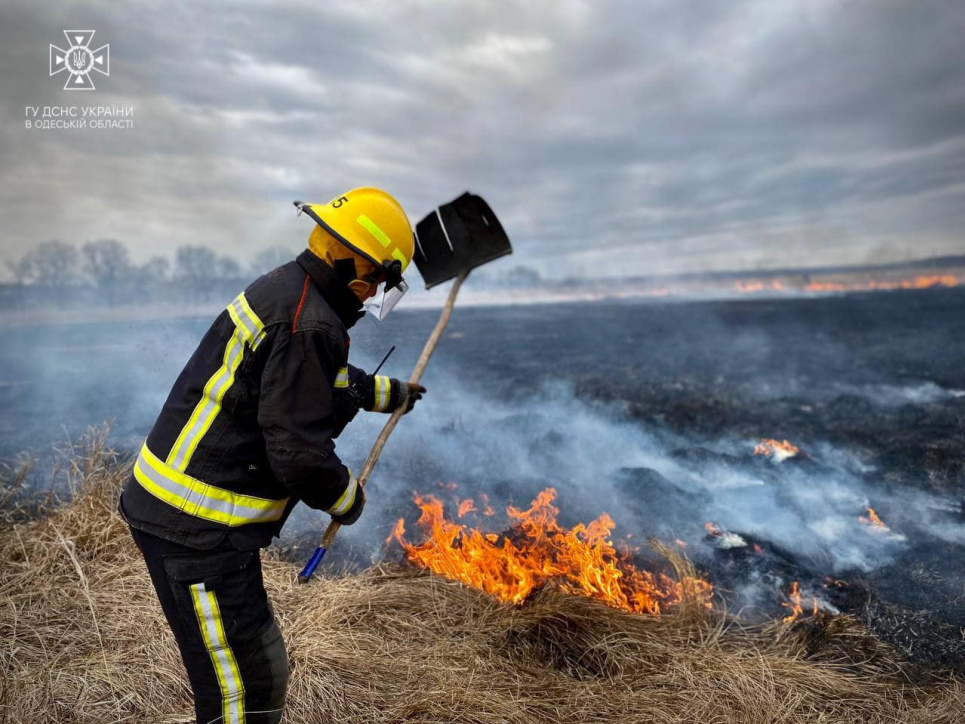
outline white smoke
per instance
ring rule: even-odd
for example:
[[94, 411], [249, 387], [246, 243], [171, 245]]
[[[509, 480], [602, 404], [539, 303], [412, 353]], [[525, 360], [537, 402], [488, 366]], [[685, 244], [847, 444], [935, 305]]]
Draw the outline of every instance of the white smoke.
[[[595, 405], [578, 400], [566, 384], [547, 385], [534, 396], [493, 400], [484, 390], [468, 388], [459, 375], [435, 371], [425, 380], [431, 391], [410, 416], [404, 417], [385, 449], [368, 488], [368, 505], [362, 522], [339, 535], [373, 559], [384, 554], [383, 540], [395, 518], [413, 515], [412, 491], [436, 494], [454, 508], [455, 500], [485, 493], [499, 514], [510, 504], [526, 507], [541, 488], [556, 487], [562, 522], [571, 525], [609, 512], [618, 524], [614, 537], [656, 535], [665, 540], [680, 538], [699, 547], [704, 537], [704, 523], [712, 521], [726, 533], [748, 536], [777, 545], [828, 574], [848, 569], [870, 570], [887, 563], [908, 544], [905, 530], [921, 532], [927, 517], [909, 513], [906, 492], [888, 492], [873, 483], [873, 472], [853, 455], [824, 442], [796, 441], [807, 453], [776, 464], [752, 455], [755, 440], [698, 440], [643, 427], [629, 419], [620, 406]], [[338, 452], [349, 465], [358, 470], [385, 417], [362, 412], [339, 441]], [[324, 516], [302, 513], [289, 524], [288, 537], [303, 535], [308, 525], [320, 530]], [[888, 513], [888, 534], [859, 521], [869, 506]], [[917, 492], [919, 503], [938, 511], [943, 503]], [[506, 524], [505, 516], [497, 515], [483, 523], [494, 531]], [[456, 483], [456, 491], [444, 491], [445, 483]]]

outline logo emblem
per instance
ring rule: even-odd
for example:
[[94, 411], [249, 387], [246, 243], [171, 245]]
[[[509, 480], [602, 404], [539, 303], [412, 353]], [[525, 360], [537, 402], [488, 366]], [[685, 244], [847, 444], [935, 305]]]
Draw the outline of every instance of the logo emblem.
[[68, 74], [64, 90], [94, 90], [95, 86], [90, 76], [92, 70], [109, 77], [109, 43], [93, 50], [89, 47], [95, 33], [95, 30], [65, 30], [64, 34], [68, 41], [68, 49], [64, 50], [50, 43], [50, 77], [67, 70]]

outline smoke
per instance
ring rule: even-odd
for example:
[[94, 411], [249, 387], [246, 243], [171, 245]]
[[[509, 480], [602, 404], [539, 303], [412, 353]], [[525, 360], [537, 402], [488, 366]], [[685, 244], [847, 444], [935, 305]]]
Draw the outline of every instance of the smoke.
[[965, 390], [945, 387], [928, 380], [910, 381], [904, 384], [884, 383], [874, 383], [856, 384], [840, 380], [787, 378], [780, 380], [762, 380], [743, 386], [741, 393], [753, 398], [767, 400], [794, 397], [807, 397], [810, 402], [827, 403], [840, 398], [859, 398], [875, 407], [885, 409], [901, 407], [905, 405], [930, 405], [965, 398]]
[[[558, 489], [562, 523], [570, 525], [609, 513], [618, 525], [614, 537], [655, 535], [668, 542], [678, 538], [706, 553], [714, 548], [748, 545], [748, 539], [764, 541], [790, 552], [817, 575], [856, 569], [865, 573], [888, 563], [908, 545], [907, 531], [922, 535], [928, 521], [908, 514], [909, 492], [889, 492], [870, 483], [875, 471], [826, 441], [806, 445], [804, 454], [776, 463], [751, 453], [757, 440], [693, 438], [643, 426], [629, 419], [621, 405], [598, 405], [578, 400], [567, 384], [546, 385], [526, 398], [495, 400], [465, 384], [463, 377], [452, 370], [433, 373], [430, 393], [398, 426], [369, 485], [366, 513], [362, 523], [340, 533], [356, 554], [374, 561], [385, 555], [384, 538], [396, 517], [414, 517], [413, 491], [434, 493], [448, 503], [454, 516], [457, 500], [485, 494], [498, 515], [477, 521], [496, 532], [507, 522], [503, 513], [507, 505], [526, 506], [544, 486]], [[364, 414], [345, 431], [338, 451], [350, 465], [359, 466], [385, 418]], [[285, 537], [296, 538], [322, 528], [321, 516], [301, 514], [290, 521]], [[870, 506], [882, 511], [890, 531], [859, 522]], [[942, 502], [918, 492], [914, 510], [941, 509]], [[710, 521], [725, 533], [708, 541], [704, 525]]]
[[[957, 476], [959, 456], [953, 440], [931, 444], [965, 408], [955, 335], [940, 335], [940, 350], [915, 338], [920, 313], [908, 315], [914, 326], [865, 345], [850, 342], [861, 330], [861, 316], [847, 317], [848, 300], [832, 300], [825, 318], [811, 321], [811, 307], [785, 305], [780, 315], [772, 307], [568, 305], [462, 310], [423, 378], [430, 392], [394, 431], [367, 489], [367, 510], [359, 523], [341, 531], [329, 561], [336, 566], [357, 566], [401, 554], [383, 543], [397, 517], [415, 518], [414, 491], [441, 496], [454, 516], [457, 501], [486, 494], [495, 516], [468, 515], [465, 522], [499, 532], [507, 526], [506, 505], [526, 506], [545, 486], [557, 488], [561, 524], [571, 526], [609, 513], [617, 525], [613, 538], [681, 540], [690, 556], [717, 573], [719, 561], [761, 548], [778, 566], [772, 570], [744, 569], [730, 580], [747, 603], [765, 597], [805, 572], [815, 578], [902, 568], [910, 551], [933, 540], [963, 545], [962, 506], [950, 484], [932, 478]], [[212, 319], [203, 319], [9, 328], [0, 354], [1, 458], [28, 447], [43, 452], [53, 442], [113, 418], [112, 444], [133, 453], [152, 425], [171, 386]], [[410, 312], [381, 327], [363, 322], [353, 329], [352, 363], [371, 370], [392, 343], [400, 347], [382, 372], [404, 377], [436, 317], [433, 312]], [[387, 417], [362, 412], [337, 441], [338, 454], [357, 473]], [[298, 505], [282, 535], [285, 545], [313, 546], [329, 518]], [[803, 452], [781, 461], [752, 454], [761, 437], [788, 436]], [[921, 412], [931, 427], [912, 439]], [[860, 522], [875, 509], [884, 526]], [[822, 325], [838, 324], [836, 334], [820, 337]], [[932, 317], [931, 330], [947, 322]], [[908, 441], [922, 447], [912, 456]], [[889, 312], [900, 322], [904, 310]], [[903, 378], [913, 368], [919, 379]]]
[[885, 407], [895, 407], [908, 404], [919, 405], [934, 404], [953, 399], [965, 397], [965, 390], [943, 388], [933, 382], [927, 381], [922, 383], [901, 386], [897, 385], [869, 385], [861, 387], [854, 387], [838, 386], [841, 391], [859, 395], [878, 405]]
[[[501, 385], [497, 395], [458, 364], [432, 365], [425, 381], [431, 391], [395, 430], [368, 486], [366, 514], [358, 525], [341, 531], [339, 545], [354, 565], [386, 556], [384, 539], [396, 518], [414, 514], [413, 491], [436, 493], [449, 503], [485, 494], [498, 513], [483, 523], [497, 530], [508, 523], [504, 514], [507, 505], [525, 506], [547, 485], [558, 489], [562, 523], [572, 525], [609, 513], [618, 525], [614, 535], [682, 540], [704, 552], [754, 538], [786, 549], [818, 571], [870, 570], [889, 563], [908, 543], [903, 530], [963, 543], [962, 526], [944, 521], [955, 504], [915, 491], [886, 491], [871, 484], [876, 472], [856, 454], [827, 442], [794, 440], [807, 454], [776, 463], [751, 453], [758, 440], [686, 436], [631, 420], [624, 403], [593, 403], [578, 399], [570, 383], [544, 383], [534, 391], [514, 394], [512, 385]], [[4, 394], [31, 396], [23, 411], [28, 419], [4, 419], [15, 439], [17, 422], [25, 435], [47, 420], [115, 420], [114, 445], [135, 451], [163, 403], [168, 390], [208, 322], [188, 323], [156, 323], [158, 343], [131, 345], [84, 335], [85, 328], [40, 327], [19, 331], [34, 352], [20, 369], [10, 369]], [[359, 470], [386, 416], [362, 412], [338, 440], [338, 452], [348, 466]], [[909, 387], [863, 387], [878, 404], [928, 404], [958, 394], [930, 383]], [[299, 505], [282, 534], [285, 542], [312, 538], [325, 527], [327, 516]], [[869, 506], [880, 510], [893, 531], [886, 535], [858, 522]], [[707, 542], [704, 526], [708, 521], [736, 536]], [[378, 359], [362, 354], [352, 361], [371, 368]]]
[[41, 456], [53, 445], [83, 433], [86, 427], [112, 422], [112, 444], [123, 449], [136, 449], [149, 431], [173, 383], [211, 321], [162, 320], [103, 324], [42, 325], [5, 328], [6, 343], [0, 351], [0, 398], [4, 412], [0, 417], [0, 459], [28, 449]]

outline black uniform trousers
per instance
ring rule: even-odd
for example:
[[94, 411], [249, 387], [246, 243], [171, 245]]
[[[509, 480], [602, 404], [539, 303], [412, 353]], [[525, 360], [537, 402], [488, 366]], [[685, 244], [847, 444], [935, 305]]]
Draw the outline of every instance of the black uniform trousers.
[[200, 550], [180, 545], [132, 528], [132, 534], [143, 555], [166, 618], [176, 638], [194, 695], [197, 724], [220, 722], [228, 724], [276, 724], [280, 721], [286, 695], [288, 671], [284, 641], [273, 615], [264, 586], [259, 551], [240, 551], [227, 546], [209, 550]]

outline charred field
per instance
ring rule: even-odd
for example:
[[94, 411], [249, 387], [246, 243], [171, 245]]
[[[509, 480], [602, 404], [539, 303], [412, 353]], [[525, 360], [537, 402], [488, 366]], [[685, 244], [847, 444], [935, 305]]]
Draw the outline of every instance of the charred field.
[[[288, 626], [297, 696], [335, 696], [333, 708], [292, 721], [321, 721], [348, 713], [390, 721], [517, 721], [597, 720], [579, 699], [624, 687], [630, 699], [608, 702], [631, 721], [652, 710], [654, 721], [694, 721], [683, 709], [689, 684], [708, 687], [700, 721], [772, 721], [785, 700], [787, 721], [955, 721], [961, 717], [965, 651], [965, 289], [953, 288], [794, 298], [745, 298], [708, 302], [609, 302], [458, 309], [424, 380], [431, 391], [394, 435], [371, 482], [364, 522], [340, 533], [320, 602], [352, 621], [367, 620], [373, 601], [405, 600], [376, 622], [391, 647], [465, 673], [482, 659], [498, 669], [511, 651], [510, 680], [525, 672], [526, 692], [499, 677], [478, 680], [499, 695], [490, 701], [456, 697], [454, 680], [419, 668], [439, 686], [415, 706], [385, 680], [386, 700], [369, 702], [358, 666], [385, 647], [360, 635], [343, 659], [323, 649], [337, 639], [312, 639], [311, 625], [334, 621], [289, 584], [324, 522], [300, 508], [269, 558], [271, 592]], [[4, 458], [30, 447], [41, 456], [65, 429], [72, 436], [109, 418], [119, 463], [80, 474], [68, 456], [34, 468], [31, 494], [93, 485], [96, 493], [68, 506], [41, 510], [40, 519], [20, 520], [3, 542], [12, 557], [54, 555], [66, 610], [85, 623], [87, 639], [72, 639], [70, 620], [53, 615], [7, 689], [48, 702], [64, 696], [60, 678], [32, 690], [23, 678], [52, 666], [42, 649], [53, 637], [74, 642], [63, 662], [94, 672], [99, 644], [91, 637], [90, 616], [103, 622], [119, 603], [108, 584], [117, 579], [139, 596], [134, 624], [157, 632], [157, 643], [142, 644], [106, 627], [100, 635], [118, 638], [118, 657], [145, 645], [157, 655], [164, 696], [179, 697], [176, 662], [109, 510], [128, 455], [147, 432], [169, 387], [209, 319], [108, 326], [92, 325], [10, 330], [11, 344], [3, 350]], [[667, 616], [628, 614], [539, 584], [515, 607], [407, 564], [397, 542], [385, 542], [399, 518], [413, 541], [421, 540], [413, 491], [436, 496], [451, 522], [507, 542], [519, 539], [507, 506], [525, 507], [549, 486], [556, 490], [560, 524], [565, 530], [608, 514], [624, 561], [678, 579], [682, 560], [714, 588], [712, 611], [670, 606]], [[353, 362], [370, 368], [392, 343], [399, 347], [387, 371], [401, 378], [412, 365], [436, 315], [401, 311], [381, 327], [364, 319], [353, 332]], [[20, 590], [26, 572], [20, 559], [4, 565], [3, 595], [21, 615], [1, 622], [16, 644], [29, 622], [24, 606], [44, 604], [43, 593]], [[343, 459], [359, 464], [382, 420], [361, 416], [337, 444]], [[714, 707], [712, 681], [746, 697], [730, 719]], [[431, 621], [436, 643], [414, 636], [412, 652], [396, 634], [413, 621]], [[111, 696], [102, 673], [93, 673], [85, 704]], [[347, 682], [365, 703], [359, 708], [332, 692]], [[668, 658], [648, 660], [640, 651], [663, 640]], [[730, 667], [763, 656], [766, 664], [758, 673]], [[450, 626], [466, 649], [448, 659]], [[546, 674], [562, 688], [540, 704]], [[441, 620], [462, 605], [471, 620]], [[305, 675], [318, 662], [328, 673], [320, 679]], [[671, 661], [674, 648], [687, 652], [679, 669]], [[132, 699], [126, 712], [139, 712], [150, 703]], [[608, 640], [632, 648], [609, 655]], [[99, 555], [121, 567], [98, 569]], [[96, 706], [77, 721], [98, 721]], [[412, 666], [402, 651], [394, 665]]]
[[[570, 480], [570, 489], [597, 486], [598, 504], [612, 513], [618, 531], [676, 541], [713, 583], [720, 599], [752, 621], [787, 616], [799, 594], [805, 618], [813, 610], [850, 613], [924, 672], [949, 668], [965, 673], [965, 366], [965, 289], [944, 289], [810, 298], [737, 299], [725, 302], [649, 305], [621, 303], [525, 310], [514, 323], [483, 325], [484, 310], [468, 310], [454, 328], [450, 349], [463, 366], [472, 360], [485, 370], [475, 382], [488, 387], [495, 398], [543, 399], [552, 410], [552, 385], [563, 385], [613, 428], [612, 440], [593, 443], [589, 462], [563, 452], [569, 444], [579, 448], [583, 420], [566, 421], [573, 408], [554, 410], [556, 424], [540, 424], [532, 407], [499, 420], [527, 438], [531, 456], [542, 460], [549, 480]], [[626, 454], [625, 420], [647, 431], [649, 448], [639, 463]], [[797, 455], [754, 454], [762, 439], [792, 442]], [[489, 498], [507, 497], [521, 482], [490, 479]], [[531, 423], [541, 432], [528, 436], [522, 431]]]

